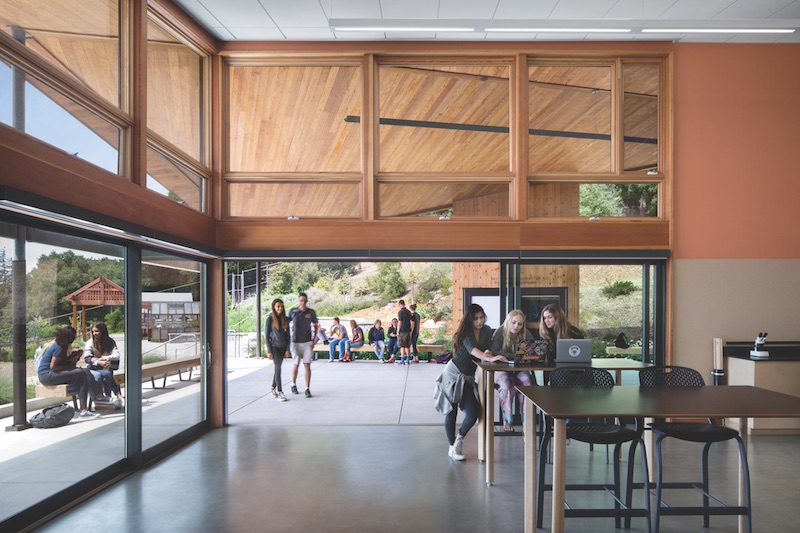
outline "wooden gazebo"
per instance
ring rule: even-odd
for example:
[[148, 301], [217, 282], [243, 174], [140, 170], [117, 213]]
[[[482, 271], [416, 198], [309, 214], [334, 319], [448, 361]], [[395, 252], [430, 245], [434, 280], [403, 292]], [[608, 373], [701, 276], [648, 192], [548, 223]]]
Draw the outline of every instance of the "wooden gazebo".
[[77, 330], [77, 309], [80, 305], [82, 318], [81, 323], [81, 334], [84, 341], [87, 337], [85, 314], [86, 306], [103, 306], [107, 305], [114, 306], [124, 306], [124, 289], [115, 283], [104, 277], [99, 277], [91, 282], [65, 297], [66, 299], [72, 303], [72, 324]]

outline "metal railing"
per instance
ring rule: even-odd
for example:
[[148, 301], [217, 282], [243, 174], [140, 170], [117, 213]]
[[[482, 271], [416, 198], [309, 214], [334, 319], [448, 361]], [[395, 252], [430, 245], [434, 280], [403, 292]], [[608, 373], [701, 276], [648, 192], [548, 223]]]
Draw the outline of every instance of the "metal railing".
[[[142, 358], [149, 354], [155, 353], [163, 350], [164, 359], [170, 359], [169, 354], [169, 349], [174, 347], [174, 359], [184, 356], [192, 356], [200, 353], [200, 341], [199, 334], [195, 333], [183, 333], [179, 334], [170, 334], [169, 340], [142, 353]], [[190, 339], [190, 341], [182, 340], [186, 338]], [[175, 346], [180, 343], [183, 346]]]

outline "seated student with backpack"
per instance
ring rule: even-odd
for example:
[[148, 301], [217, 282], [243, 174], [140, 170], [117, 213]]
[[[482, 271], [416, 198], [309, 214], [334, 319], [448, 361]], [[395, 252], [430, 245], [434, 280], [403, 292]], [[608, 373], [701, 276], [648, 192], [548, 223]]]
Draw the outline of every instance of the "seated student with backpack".
[[55, 339], [45, 350], [36, 370], [40, 383], [47, 386], [65, 384], [78, 391], [80, 418], [92, 418], [99, 415], [88, 410], [87, 405], [87, 396], [92, 398], [92, 402], [96, 400], [95, 382], [88, 370], [84, 368], [77, 368], [76, 363], [80, 360], [81, 350], [71, 351], [71, 345], [78, 333], [72, 326], [65, 326], [56, 330]]

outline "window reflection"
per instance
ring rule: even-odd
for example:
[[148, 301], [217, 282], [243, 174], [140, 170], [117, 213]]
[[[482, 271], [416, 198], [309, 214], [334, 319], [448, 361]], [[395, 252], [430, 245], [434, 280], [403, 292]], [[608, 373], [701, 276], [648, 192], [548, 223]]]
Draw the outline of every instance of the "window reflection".
[[[144, 378], [142, 384], [142, 442], [144, 450], [202, 421], [202, 403], [200, 362], [202, 342], [201, 263], [160, 252], [145, 250], [142, 256], [142, 370]], [[152, 380], [147, 377], [159, 366], [169, 375], [165, 379], [160, 370]]]
[[39, 81], [24, 75], [24, 88], [19, 92], [14, 85], [14, 69], [0, 60], [0, 93], [9, 95], [7, 102], [0, 109], [0, 121], [113, 173], [118, 171], [120, 129], [101, 118], [84, 107]]
[[149, 19], [147, 33], [148, 37], [147, 58], [147, 127], [199, 162], [204, 162], [205, 158], [203, 151], [203, 85], [204, 58], [192, 50], [171, 34], [153, 21]]
[[509, 184], [505, 182], [473, 182], [454, 180], [431, 183], [398, 183], [394, 182], [380, 183], [378, 187], [379, 213], [381, 217], [440, 217], [444, 216], [473, 217], [509, 217]]
[[147, 154], [147, 188], [168, 197], [178, 203], [192, 208], [199, 211], [205, 211], [205, 197], [207, 178], [163, 152], [148, 145]]
[[656, 64], [636, 64], [625, 63], [623, 67], [624, 95], [624, 171], [657, 172], [659, 163], [659, 119], [658, 115], [659, 105], [660, 66]]
[[658, 184], [626, 183], [547, 183], [533, 182], [529, 184], [528, 207], [529, 217], [658, 217]]
[[78, 2], [66, 2], [62, 0], [15, 0], [0, 2], [0, 30], [7, 33], [66, 75], [98, 94], [113, 105], [119, 105], [119, 2], [115, 0], [82, 0]]
[[381, 66], [379, 72], [380, 172], [501, 172], [510, 170], [509, 153], [509, 67], [504, 65], [454, 65], [407, 64], [392, 66]]
[[[73, 403], [69, 398], [50, 396], [56, 391], [39, 385], [33, 359], [36, 348], [53, 339], [56, 329], [69, 324], [77, 329], [77, 337], [72, 344], [72, 349], [83, 350], [93, 323], [103, 321], [122, 356], [118, 376], [125, 372], [125, 305], [107, 291], [106, 298], [94, 292], [100, 282], [124, 289], [124, 263], [122, 247], [94, 240], [30, 228], [18, 233], [16, 225], [0, 222], [0, 409], [13, 409], [10, 394], [14, 377], [11, 367], [13, 339], [13, 310], [11, 301], [22, 296], [13, 293], [16, 287], [25, 286], [24, 294], [26, 371], [27, 420], [50, 404]], [[121, 460], [125, 449], [124, 411], [114, 406], [95, 404], [94, 408], [101, 416], [91, 419], [73, 419], [67, 427], [47, 430], [30, 429], [22, 432], [0, 432], [0, 468], [4, 482], [0, 484], [0, 520], [4, 520]], [[24, 268], [15, 273], [10, 262], [15, 256], [15, 238], [24, 237]], [[30, 464], [38, 465], [36, 471], [47, 474], [41, 477], [31, 473]], [[69, 296], [79, 304], [74, 310]], [[82, 357], [76, 366], [85, 367]], [[31, 440], [32, 432], [36, 432], [36, 438]], [[13, 415], [5, 413], [0, 418]]]
[[608, 172], [612, 170], [611, 113], [611, 66], [566, 65], [562, 66], [540, 65], [530, 65], [529, 70], [529, 172]]
[[307, 217], [321, 217], [354, 218], [361, 216], [361, 207], [359, 183], [318, 183], [314, 182], [274, 183], [242, 182], [229, 184], [230, 215], [234, 217], [276, 217], [285, 218], [290, 216]]

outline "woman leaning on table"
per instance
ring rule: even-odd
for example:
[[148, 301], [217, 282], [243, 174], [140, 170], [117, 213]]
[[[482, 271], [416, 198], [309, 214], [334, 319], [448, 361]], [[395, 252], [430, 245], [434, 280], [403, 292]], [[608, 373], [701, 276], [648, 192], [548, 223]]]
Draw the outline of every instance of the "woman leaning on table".
[[[445, 416], [444, 425], [449, 445], [448, 456], [455, 460], [463, 461], [463, 439], [479, 417], [481, 410], [475, 378], [476, 360], [493, 361], [508, 361], [503, 355], [493, 355], [491, 349], [492, 330], [485, 322], [485, 313], [482, 307], [476, 304], [470, 304], [453, 337], [453, 347], [454, 355], [438, 378], [434, 396], [436, 410]], [[466, 413], [457, 435], [455, 426], [459, 407]]]
[[[533, 335], [525, 327], [526, 318], [523, 312], [519, 310], [512, 310], [508, 314], [501, 327], [496, 330], [492, 338], [491, 349], [492, 354], [501, 354], [513, 360], [520, 341], [533, 339]], [[495, 371], [494, 376], [494, 381], [498, 388], [504, 430], [508, 432], [514, 431], [513, 422], [513, 403], [516, 385], [530, 386], [535, 383], [529, 371]]]
[[584, 335], [578, 328], [574, 326], [568, 321], [564, 312], [560, 305], [553, 303], [546, 306], [542, 309], [539, 328], [537, 337], [546, 340], [548, 344], [547, 362], [555, 362], [556, 341], [559, 339], [583, 339]]

